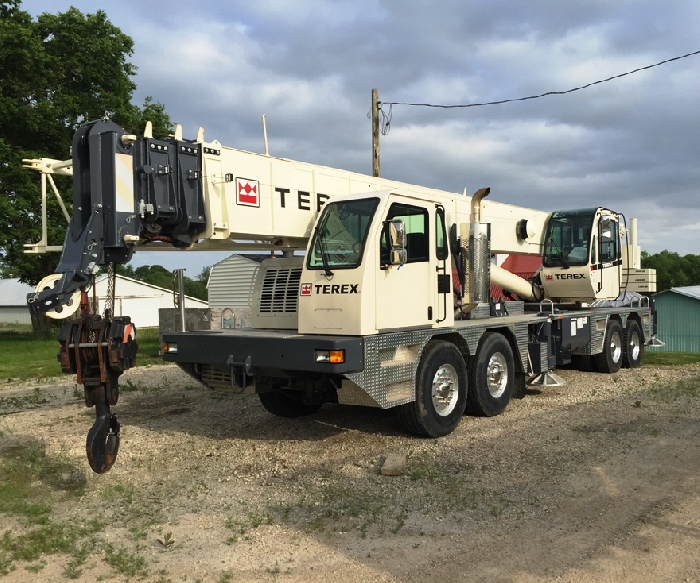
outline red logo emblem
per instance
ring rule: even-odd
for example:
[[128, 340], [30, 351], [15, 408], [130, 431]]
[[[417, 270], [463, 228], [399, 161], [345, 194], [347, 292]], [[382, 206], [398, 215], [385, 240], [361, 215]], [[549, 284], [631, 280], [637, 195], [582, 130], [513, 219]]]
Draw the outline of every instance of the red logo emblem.
[[238, 205], [260, 207], [259, 196], [259, 182], [236, 177], [237, 203]]
[[553, 276], [550, 274], [548, 274], [545, 276], [546, 280], [553, 280]]
[[301, 284], [300, 289], [300, 295], [303, 296], [311, 296], [312, 294], [312, 284], [306, 283], [305, 284]]

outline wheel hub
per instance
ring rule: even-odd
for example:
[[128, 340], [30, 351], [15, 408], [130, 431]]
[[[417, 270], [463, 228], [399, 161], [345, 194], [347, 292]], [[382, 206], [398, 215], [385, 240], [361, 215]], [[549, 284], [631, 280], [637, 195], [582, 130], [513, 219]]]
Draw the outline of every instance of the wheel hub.
[[633, 360], [638, 360], [641, 351], [640, 344], [640, 340], [638, 335], [635, 331], [631, 336], [630, 340], [630, 344], [632, 356]]
[[441, 416], [447, 416], [454, 410], [458, 399], [458, 376], [454, 367], [449, 364], [444, 364], [439, 367], [434, 376], [432, 384], [432, 400], [436, 413]]
[[508, 371], [505, 357], [501, 352], [496, 352], [490, 358], [487, 369], [487, 381], [489, 391], [492, 397], [497, 398], [501, 397], [505, 392], [508, 380]]
[[612, 360], [616, 363], [619, 362], [622, 355], [622, 342], [619, 334], [616, 333], [612, 335], [610, 342], [610, 348]]

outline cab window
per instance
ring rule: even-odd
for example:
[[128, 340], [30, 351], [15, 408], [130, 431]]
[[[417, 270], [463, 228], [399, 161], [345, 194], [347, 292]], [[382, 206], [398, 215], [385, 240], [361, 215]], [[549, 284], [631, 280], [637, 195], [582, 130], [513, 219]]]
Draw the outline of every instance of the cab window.
[[438, 207], [435, 214], [436, 224], [436, 256], [438, 260], [442, 261], [447, 259], [448, 255], [447, 238], [445, 222], [445, 215], [444, 208]]
[[[406, 241], [407, 263], [427, 262], [429, 258], [429, 240], [428, 209], [402, 203], [393, 203], [390, 208], [385, 220], [403, 220], [406, 230]], [[380, 253], [380, 262], [382, 266], [388, 265], [391, 247], [388, 230], [384, 228], [382, 235]]]
[[612, 262], [619, 258], [619, 239], [618, 234], [619, 228], [617, 222], [606, 218], [601, 218], [599, 225], [599, 238], [600, 246], [599, 261], [602, 263]]

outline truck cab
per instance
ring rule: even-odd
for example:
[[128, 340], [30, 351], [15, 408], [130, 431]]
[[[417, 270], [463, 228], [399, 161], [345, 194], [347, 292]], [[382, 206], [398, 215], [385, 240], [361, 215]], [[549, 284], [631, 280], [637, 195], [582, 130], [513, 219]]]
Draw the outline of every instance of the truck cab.
[[621, 235], [625, 230], [620, 223], [620, 215], [604, 208], [589, 208], [576, 210], [553, 212], [546, 229], [543, 259], [543, 267], [540, 278], [547, 297], [559, 302], [585, 303], [593, 299], [608, 299], [617, 297], [621, 291], [622, 273], [622, 252]]
[[[358, 195], [325, 204], [304, 258], [300, 285], [298, 331], [303, 334], [323, 333], [328, 334], [363, 335], [375, 334], [383, 331], [453, 325], [454, 320], [449, 257], [444, 206], [388, 190], [368, 195]], [[402, 224], [404, 255], [392, 258], [392, 244], [391, 227]]]

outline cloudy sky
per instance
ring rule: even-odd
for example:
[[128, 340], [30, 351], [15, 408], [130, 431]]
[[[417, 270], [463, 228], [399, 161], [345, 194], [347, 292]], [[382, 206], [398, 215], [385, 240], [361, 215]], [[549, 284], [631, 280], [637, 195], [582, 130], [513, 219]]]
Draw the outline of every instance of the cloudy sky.
[[[198, 126], [227, 146], [263, 151], [260, 115], [266, 114], [271, 154], [371, 174], [371, 88], [378, 88], [381, 101], [457, 104], [498, 100], [564, 90], [700, 49], [700, 3], [695, 0], [460, 0], [349, 1], [221, 0], [196, 1], [162, 0], [25, 0], [21, 6], [33, 14], [63, 11], [72, 5], [87, 13], [103, 8], [110, 20], [136, 41], [132, 63], [138, 67], [136, 103], [148, 95], [163, 103], [174, 121], [183, 124], [185, 137], [194, 137]], [[644, 250], [700, 254], [700, 59], [697, 55], [567, 95], [469, 109], [438, 109], [394, 105], [390, 133], [381, 140], [382, 177], [459, 192], [490, 186], [492, 199], [548, 211], [602, 205], [639, 219], [639, 240]], [[167, 267], [188, 266], [188, 274], [219, 258], [209, 255], [184, 263], [180, 253], [163, 260], [142, 253], [135, 264], [160, 262]]]

